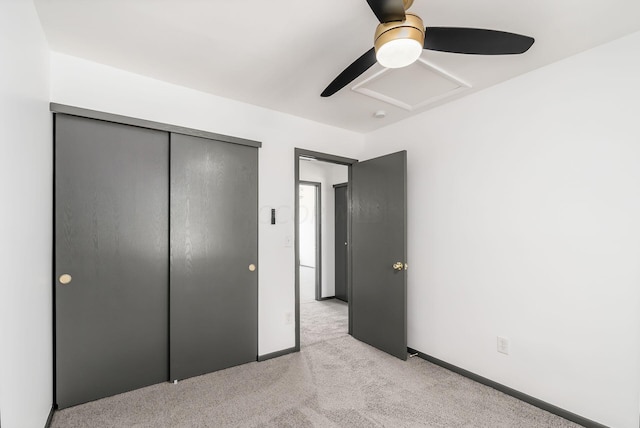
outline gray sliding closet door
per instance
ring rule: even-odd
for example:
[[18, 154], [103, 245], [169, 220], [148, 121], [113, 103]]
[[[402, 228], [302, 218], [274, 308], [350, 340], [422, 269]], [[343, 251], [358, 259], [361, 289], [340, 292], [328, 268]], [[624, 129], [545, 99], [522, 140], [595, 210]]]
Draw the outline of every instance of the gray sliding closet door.
[[170, 298], [170, 377], [174, 381], [257, 360], [257, 183], [258, 149], [251, 147], [184, 135], [171, 134], [170, 235], [171, 239]]
[[55, 132], [55, 335], [56, 403], [63, 408], [167, 380], [168, 356], [168, 165], [169, 135], [163, 132], [78, 117], [57, 114]]

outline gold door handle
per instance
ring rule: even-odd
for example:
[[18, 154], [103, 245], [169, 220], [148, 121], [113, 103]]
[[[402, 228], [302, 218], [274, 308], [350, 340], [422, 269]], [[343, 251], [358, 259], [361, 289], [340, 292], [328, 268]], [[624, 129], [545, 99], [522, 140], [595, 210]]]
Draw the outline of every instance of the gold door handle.
[[63, 274], [59, 276], [59, 281], [62, 285], [66, 285], [69, 284], [72, 280], [72, 276], [69, 274]]
[[398, 271], [407, 270], [408, 268], [408, 264], [401, 262], [397, 262], [392, 265], [392, 266], [394, 270]]
[[250, 264], [248, 268], [250, 272], [251, 271], [252, 272], [256, 270], [256, 266], [254, 264]]

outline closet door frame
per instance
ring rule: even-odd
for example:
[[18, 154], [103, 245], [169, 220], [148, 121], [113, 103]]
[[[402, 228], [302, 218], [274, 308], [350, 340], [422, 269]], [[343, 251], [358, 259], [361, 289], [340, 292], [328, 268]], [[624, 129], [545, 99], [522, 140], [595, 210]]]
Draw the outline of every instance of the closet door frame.
[[[61, 114], [108, 122], [167, 132], [169, 135], [173, 133], [205, 138], [222, 142], [258, 148], [262, 147], [262, 142], [205, 131], [136, 118], [51, 102], [50, 107], [51, 114]], [[53, 402], [57, 403], [56, 392], [57, 387], [56, 370], [57, 365], [56, 358], [56, 314], [55, 287], [57, 282], [55, 242], [56, 237], [54, 235], [52, 244], [53, 252], [53, 258], [51, 278], [53, 295], [52, 308], [53, 342], [52, 340], [53, 356]], [[55, 201], [56, 195], [54, 182], [53, 192], [54, 202], [52, 217], [52, 223], [55, 231]], [[53, 143], [55, 146], [55, 129], [54, 127]], [[167, 270], [167, 282], [171, 273]], [[170, 149], [169, 152], [169, 159], [167, 160], [170, 166]], [[55, 176], [55, 158], [54, 161], [54, 178]], [[169, 367], [166, 368], [168, 375]], [[171, 285], [169, 283], [169, 294]], [[258, 344], [256, 340], [256, 350]], [[167, 381], [171, 380], [167, 376]], [[55, 119], [53, 123], [55, 128]]]
[[53, 114], [58, 113], [111, 122], [173, 133], [187, 135], [220, 141], [228, 143], [237, 144], [258, 148], [262, 147], [262, 142], [230, 136], [184, 127], [124, 116], [55, 103], [50, 103], [50, 110]]

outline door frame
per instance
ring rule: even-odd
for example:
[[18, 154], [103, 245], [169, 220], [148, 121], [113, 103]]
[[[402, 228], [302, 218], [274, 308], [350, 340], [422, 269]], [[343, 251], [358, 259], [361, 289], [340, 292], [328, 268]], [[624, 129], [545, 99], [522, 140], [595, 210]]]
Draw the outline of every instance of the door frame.
[[[337, 164], [348, 166], [348, 182], [351, 182], [351, 166], [359, 161], [355, 159], [299, 148], [295, 147], [294, 152], [294, 224], [295, 229], [294, 244], [295, 289], [295, 344], [294, 351], [300, 352], [300, 299], [299, 242], [299, 198], [300, 172], [299, 165], [300, 157]], [[350, 287], [351, 281], [351, 245], [347, 247], [347, 263], [348, 291], [349, 295], [348, 300], [348, 333], [352, 334], [352, 319]], [[347, 192], [348, 206], [348, 218], [347, 222], [348, 240], [350, 245], [351, 239], [351, 187], [349, 187]]]
[[315, 300], [319, 301], [323, 299], [322, 296], [322, 225], [321, 227], [322, 220], [321, 193], [322, 187], [320, 182], [316, 182], [303, 180], [299, 180], [299, 185], [313, 186], [315, 189]]

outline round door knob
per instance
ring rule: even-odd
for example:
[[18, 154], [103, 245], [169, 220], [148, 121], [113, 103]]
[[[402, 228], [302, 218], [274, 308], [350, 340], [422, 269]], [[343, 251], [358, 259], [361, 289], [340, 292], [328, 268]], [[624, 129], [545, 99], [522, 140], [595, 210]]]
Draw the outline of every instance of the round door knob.
[[59, 281], [62, 285], [66, 285], [69, 284], [72, 280], [72, 276], [69, 274], [63, 274], [59, 277]]
[[254, 264], [250, 264], [249, 267], [248, 267], [251, 272], [255, 271], [256, 270], [256, 266]]

